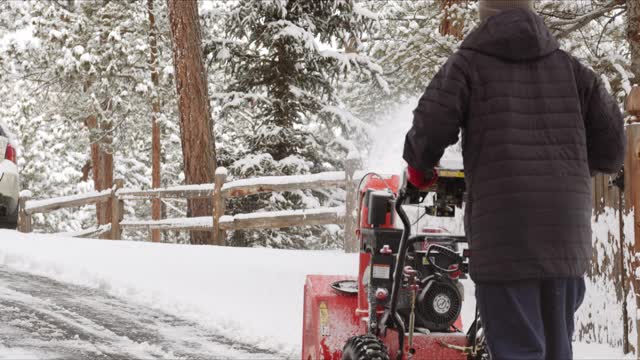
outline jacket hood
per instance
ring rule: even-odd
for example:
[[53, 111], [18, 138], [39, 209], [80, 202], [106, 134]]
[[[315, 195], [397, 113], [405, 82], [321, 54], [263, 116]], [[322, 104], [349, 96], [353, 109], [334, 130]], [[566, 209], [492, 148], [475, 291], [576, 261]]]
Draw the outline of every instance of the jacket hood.
[[525, 61], [543, 57], [559, 49], [559, 44], [540, 16], [531, 11], [523, 9], [516, 9], [502, 12], [486, 20], [463, 41], [461, 48], [475, 51], [509, 61]]

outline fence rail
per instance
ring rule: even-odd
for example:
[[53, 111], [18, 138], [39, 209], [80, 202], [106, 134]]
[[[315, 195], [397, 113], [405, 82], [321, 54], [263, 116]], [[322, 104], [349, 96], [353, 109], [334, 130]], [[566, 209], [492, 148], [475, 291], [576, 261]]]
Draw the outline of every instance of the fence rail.
[[30, 215], [36, 213], [48, 212], [64, 208], [75, 207], [106, 202], [112, 197], [112, 191], [108, 190], [107, 191], [86, 193], [86, 194], [59, 197], [41, 200], [32, 200], [26, 201], [26, 205], [25, 212]]
[[127, 189], [122, 189], [118, 191], [118, 197], [122, 200], [139, 200], [162, 199], [188, 199], [207, 198], [211, 197], [214, 191], [214, 184], [203, 184], [201, 185], [191, 185], [177, 186], [164, 189], [141, 190]]
[[283, 228], [297, 226], [300, 224], [311, 225], [341, 224], [345, 222], [344, 207], [337, 207], [333, 208], [321, 208], [309, 210], [303, 210], [285, 211], [244, 214], [233, 216], [224, 216], [220, 218], [219, 222], [221, 230], [253, 229], [276, 228]]
[[[209, 184], [176, 186], [167, 188], [144, 190], [124, 188], [124, 180], [116, 179], [114, 189], [77, 195], [38, 200], [32, 200], [28, 194], [21, 197], [21, 209], [19, 231], [32, 232], [32, 215], [39, 213], [46, 213], [60, 209], [112, 202], [112, 223], [95, 228], [82, 230], [71, 234], [82, 237], [108, 234], [110, 239], [120, 239], [123, 229], [129, 230], [166, 231], [172, 230], [193, 231], [212, 231], [210, 244], [225, 245], [226, 231], [252, 229], [279, 228], [333, 224], [345, 225], [345, 249], [357, 249], [355, 234], [355, 220], [354, 216], [356, 185], [354, 179], [360, 161], [353, 159], [345, 161], [345, 171], [338, 171], [307, 175], [258, 177], [227, 182], [227, 170], [221, 167], [216, 171], [214, 184]], [[253, 213], [229, 215], [225, 213], [227, 200], [262, 193], [328, 189], [329, 188], [344, 188], [347, 194], [345, 207]], [[201, 199], [212, 198], [213, 211], [211, 216], [152, 220], [123, 220], [124, 202], [157, 199]]]
[[203, 217], [181, 218], [173, 218], [158, 220], [126, 220], [119, 223], [122, 228], [133, 230], [165, 230], [163, 231], [172, 230], [213, 230], [213, 224], [210, 216]]

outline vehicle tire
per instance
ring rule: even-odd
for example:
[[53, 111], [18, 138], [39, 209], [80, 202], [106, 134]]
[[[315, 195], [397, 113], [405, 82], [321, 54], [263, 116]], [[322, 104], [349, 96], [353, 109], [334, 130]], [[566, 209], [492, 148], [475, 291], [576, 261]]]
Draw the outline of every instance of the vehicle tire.
[[0, 222], [0, 229], [17, 230], [17, 222], [13, 221], [9, 221], [5, 222]]
[[17, 230], [19, 213], [19, 206], [17, 206], [14, 214], [9, 215], [3, 218], [0, 222], [0, 229], [4, 229]]
[[360, 335], [352, 337], [348, 340], [343, 349], [342, 360], [389, 360], [388, 350], [384, 344], [376, 337], [372, 335]]

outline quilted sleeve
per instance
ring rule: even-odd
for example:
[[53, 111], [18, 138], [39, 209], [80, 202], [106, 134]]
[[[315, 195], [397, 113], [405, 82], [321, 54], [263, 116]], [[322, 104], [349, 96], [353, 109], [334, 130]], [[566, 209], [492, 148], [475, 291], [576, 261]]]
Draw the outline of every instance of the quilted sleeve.
[[461, 53], [453, 54], [434, 77], [420, 99], [417, 107], [414, 111], [413, 126], [406, 135], [403, 157], [411, 167], [420, 170], [427, 170], [437, 165], [447, 146], [454, 144], [458, 141], [459, 130], [463, 125], [467, 111], [470, 92], [468, 75], [469, 63]]
[[615, 173], [619, 171], [624, 162], [626, 139], [624, 132], [624, 120], [619, 105], [615, 100], [612, 95], [608, 93], [602, 81], [593, 71], [578, 63], [578, 77], [579, 91], [583, 100], [583, 114], [587, 140], [589, 168], [592, 174], [599, 173]]

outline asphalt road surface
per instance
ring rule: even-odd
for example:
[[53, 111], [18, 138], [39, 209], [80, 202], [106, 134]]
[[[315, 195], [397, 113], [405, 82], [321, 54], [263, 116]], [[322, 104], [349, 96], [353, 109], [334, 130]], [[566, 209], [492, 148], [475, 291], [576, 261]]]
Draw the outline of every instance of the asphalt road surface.
[[240, 344], [193, 323], [148, 307], [137, 305], [109, 295], [100, 290], [66, 284], [47, 278], [14, 271], [0, 265], [0, 359], [133, 359], [281, 359], [283, 355], [245, 344]]

